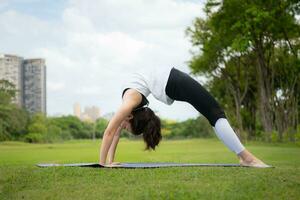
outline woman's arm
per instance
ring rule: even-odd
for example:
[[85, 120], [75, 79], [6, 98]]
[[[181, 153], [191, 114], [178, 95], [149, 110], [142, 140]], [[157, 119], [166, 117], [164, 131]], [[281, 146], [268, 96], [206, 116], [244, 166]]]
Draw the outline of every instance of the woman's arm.
[[99, 164], [101, 165], [105, 165], [108, 152], [111, 145], [116, 132], [119, 127], [124, 119], [131, 113], [132, 109], [129, 109], [129, 107], [123, 107], [125, 106], [121, 107], [113, 117], [110, 121], [105, 131], [103, 136], [102, 141], [100, 152], [100, 160]]
[[119, 141], [120, 135], [123, 128], [120, 126], [115, 134], [115, 135], [113, 139], [112, 143], [108, 152], [108, 163], [111, 164], [113, 163], [115, 155], [117, 145]]
[[125, 119], [126, 117], [130, 115], [133, 109], [134, 108], [139, 105], [139, 104], [142, 100], [142, 97], [140, 93], [134, 90], [130, 89], [124, 94], [123, 98], [123, 102], [121, 106], [110, 121], [104, 133], [100, 150], [100, 155], [99, 164], [101, 165], [105, 165], [108, 152], [112, 143], [114, 137], [118, 129], [121, 125], [121, 124]]

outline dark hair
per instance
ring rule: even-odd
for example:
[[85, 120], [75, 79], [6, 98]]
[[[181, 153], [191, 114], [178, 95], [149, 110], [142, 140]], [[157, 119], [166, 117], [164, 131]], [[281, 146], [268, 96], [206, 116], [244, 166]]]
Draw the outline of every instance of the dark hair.
[[155, 148], [159, 143], [162, 137], [161, 134], [161, 125], [160, 118], [157, 116], [155, 114], [151, 109], [147, 107], [143, 107], [136, 110], [132, 112], [133, 118], [129, 121], [131, 125], [132, 132], [134, 135], [138, 135], [143, 134], [143, 138], [146, 144], [146, 150], [152, 149], [155, 150]]

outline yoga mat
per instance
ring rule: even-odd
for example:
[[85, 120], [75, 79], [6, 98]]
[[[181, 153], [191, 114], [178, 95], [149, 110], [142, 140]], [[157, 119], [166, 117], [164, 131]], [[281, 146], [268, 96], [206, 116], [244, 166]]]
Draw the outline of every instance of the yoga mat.
[[100, 165], [97, 163], [83, 163], [63, 164], [49, 164], [45, 163], [47, 164], [37, 164], [38, 167], [82, 167], [101, 168], [153, 168], [172, 167], [244, 167], [239, 164], [226, 164], [228, 163], [222, 164], [224, 163], [219, 164], [199, 163], [121, 163], [120, 165], [110, 166], [104, 166]]

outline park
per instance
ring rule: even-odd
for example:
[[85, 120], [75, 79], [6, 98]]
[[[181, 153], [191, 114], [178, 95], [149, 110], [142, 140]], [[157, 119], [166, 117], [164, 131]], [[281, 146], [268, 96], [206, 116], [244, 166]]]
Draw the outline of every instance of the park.
[[58, 0], [11, 1], [2, 0], [0, 6], [0, 199], [193, 199], [300, 199], [300, 2], [292, 0], [252, 0], [165, 0], [161, 1], [131, 0], [114, 1], [110, 0]]

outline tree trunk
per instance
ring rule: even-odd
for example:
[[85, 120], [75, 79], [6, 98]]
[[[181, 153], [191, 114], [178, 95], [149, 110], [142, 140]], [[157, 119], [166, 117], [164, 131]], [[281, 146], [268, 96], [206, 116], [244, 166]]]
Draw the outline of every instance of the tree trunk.
[[267, 138], [270, 142], [270, 135], [272, 131], [273, 127], [272, 112], [270, 100], [271, 100], [271, 90], [270, 75], [268, 72], [267, 65], [265, 61], [264, 51], [263, 50], [261, 42], [257, 42], [256, 47], [256, 51], [258, 58], [258, 65], [256, 65], [256, 68], [258, 80], [259, 100], [260, 101], [258, 101], [261, 120], [264, 131], [268, 133]]
[[227, 80], [229, 84], [228, 85], [229, 90], [233, 97], [235, 105], [235, 114], [237, 122], [238, 128], [236, 132], [237, 132], [237, 134], [241, 140], [246, 139], [244, 138], [243, 138], [242, 134], [244, 130], [243, 127], [243, 123], [241, 113], [241, 108], [243, 99], [248, 88], [249, 87], [245, 87], [245, 90], [243, 96], [241, 93], [241, 86], [239, 82], [241, 78], [240, 65], [240, 60], [238, 60], [237, 69], [237, 80], [233, 80], [232, 75], [231, 76], [224, 70], [223, 69], [223, 74], [224, 76]]

